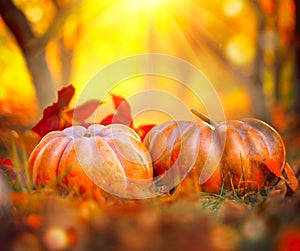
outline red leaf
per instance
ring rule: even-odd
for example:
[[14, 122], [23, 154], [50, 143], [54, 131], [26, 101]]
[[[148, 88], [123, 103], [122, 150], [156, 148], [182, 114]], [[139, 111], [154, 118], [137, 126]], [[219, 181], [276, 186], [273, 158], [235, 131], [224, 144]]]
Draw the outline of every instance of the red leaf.
[[104, 125], [105, 126], [111, 124], [112, 124], [112, 122], [114, 114], [111, 114], [105, 117], [105, 118], [101, 120], [100, 124]]
[[105, 125], [114, 124], [118, 124], [116, 123], [123, 124], [129, 126], [131, 125], [127, 123], [129, 122], [123, 118], [124, 117], [117, 115], [119, 114], [110, 114], [104, 118], [100, 123], [101, 124], [107, 126]]
[[131, 108], [128, 102], [122, 97], [112, 94], [111, 94], [114, 104], [117, 114], [122, 117], [129, 123], [126, 123], [131, 125], [132, 121], [131, 110]]
[[5, 159], [3, 162], [3, 164], [9, 166], [13, 167], [13, 162], [9, 159]]
[[284, 179], [285, 181], [285, 178], [283, 176], [280, 165], [275, 161], [271, 159], [265, 159], [263, 162], [270, 171], [278, 177]]
[[8, 166], [13, 167], [13, 162], [9, 159], [3, 159], [0, 155], [0, 164]]
[[93, 112], [97, 109], [102, 102], [100, 101], [94, 100], [90, 100], [73, 109], [64, 112], [65, 115], [79, 123], [84, 123], [85, 120], [91, 116]]
[[145, 125], [142, 125], [135, 129], [135, 130], [141, 138], [142, 142], [143, 141], [148, 132], [156, 125], [154, 124], [149, 124]]
[[60, 112], [60, 110], [56, 110], [51, 108], [52, 107], [49, 107], [44, 111], [42, 120], [39, 121], [32, 129], [32, 131], [36, 132], [38, 134], [42, 137], [48, 133], [48, 132], [61, 129], [61, 120], [59, 116]]
[[68, 86], [58, 91], [58, 98], [57, 102], [54, 103], [46, 108], [43, 112], [43, 116], [41, 120], [32, 128], [33, 131], [37, 133], [42, 137], [46, 134], [51, 131], [57, 130], [61, 130], [71, 125], [70, 121], [65, 121], [61, 116], [62, 111], [67, 108], [75, 92], [75, 88], [71, 85]]
[[287, 176], [288, 181], [287, 184], [291, 189], [294, 193], [295, 192], [298, 190], [299, 183], [292, 169], [288, 163], [286, 163], [285, 168], [284, 170]]
[[2, 170], [6, 172], [10, 173], [14, 172], [13, 165], [12, 161], [10, 159], [6, 159], [4, 160], [1, 156], [0, 158], [0, 170]]
[[68, 106], [75, 93], [75, 89], [73, 85], [69, 85], [69, 86], [63, 88], [59, 91], [58, 92], [58, 99], [57, 103], [58, 103], [61, 109], [62, 109], [67, 106]]

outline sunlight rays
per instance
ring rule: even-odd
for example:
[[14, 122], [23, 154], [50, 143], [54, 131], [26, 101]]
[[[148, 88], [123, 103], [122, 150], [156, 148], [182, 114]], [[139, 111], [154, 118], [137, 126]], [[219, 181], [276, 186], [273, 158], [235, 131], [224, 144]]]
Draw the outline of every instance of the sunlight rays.
[[[221, 6], [218, 0], [183, 0], [173, 1], [169, 0], [151, 1], [118, 0], [114, 1], [105, 0], [101, 1], [89, 0], [84, 3], [70, 18], [63, 29], [63, 35], [59, 34], [57, 38], [63, 37], [64, 43], [70, 41], [74, 48], [73, 72], [71, 81], [77, 88], [77, 98], [91, 77], [104, 67], [122, 58], [145, 53], [155, 53], [168, 54], [186, 60], [201, 70], [222, 93], [226, 92], [226, 97], [230, 97], [229, 82], [231, 86], [240, 86], [240, 82], [232, 80], [233, 73], [230, 69], [251, 66], [255, 52], [251, 46], [255, 46], [256, 33], [255, 26], [255, 19], [251, 17], [249, 6], [245, 0], [226, 0]], [[120, 85], [112, 91], [126, 98], [151, 84], [167, 90], [167, 86], [172, 86], [172, 94], [180, 94], [182, 100], [192, 107], [197, 106], [196, 102], [192, 101], [191, 94], [183, 92], [178, 84], [170, 83], [162, 79], [146, 77], [129, 81], [127, 85]], [[47, 49], [47, 59], [52, 72], [58, 76], [55, 66], [60, 69], [58, 54], [50, 44]], [[17, 87], [31, 81], [22, 77], [23, 81], [19, 81], [14, 77]], [[0, 91], [0, 99], [5, 101], [6, 92]], [[243, 18], [243, 22], [237, 22], [236, 15]], [[69, 36], [74, 30], [78, 37]], [[31, 100], [35, 90], [31, 90]], [[226, 103], [233, 99], [225, 98]], [[11, 93], [10, 89], [6, 88], [7, 92]], [[234, 67], [228, 67], [231, 63]], [[7, 102], [4, 108], [8, 107]], [[241, 34], [238, 38], [236, 34]]]
[[167, 0], [125, 0], [125, 3], [129, 5], [130, 7], [135, 9], [138, 10], [152, 10], [152, 9], [161, 7], [165, 4]]

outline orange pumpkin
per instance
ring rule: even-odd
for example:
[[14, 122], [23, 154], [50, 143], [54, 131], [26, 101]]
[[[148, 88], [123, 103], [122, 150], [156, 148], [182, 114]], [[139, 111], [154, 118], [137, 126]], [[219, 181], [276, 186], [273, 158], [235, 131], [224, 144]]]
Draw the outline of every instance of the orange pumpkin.
[[44, 136], [32, 152], [29, 159], [30, 175], [35, 186], [56, 186], [59, 184], [67, 187], [76, 194], [85, 195], [90, 195], [99, 190], [99, 186], [109, 192], [122, 196], [126, 196], [127, 183], [127, 179], [140, 180], [148, 180], [153, 178], [153, 172], [151, 162], [151, 157], [138, 136], [132, 129], [124, 125], [118, 124], [107, 125], [109, 126], [95, 125], [91, 125], [87, 129], [81, 126], [75, 126], [67, 128], [62, 131], [53, 131]]
[[[252, 118], [240, 120], [234, 120], [216, 123], [203, 116], [199, 115], [207, 122], [189, 122], [183, 121], [175, 122], [167, 122], [156, 126], [148, 133], [144, 141], [145, 146], [148, 148], [153, 160], [154, 176], [158, 177], [166, 183], [171, 182], [171, 179], [178, 179], [183, 180], [183, 185], [188, 186], [189, 190], [203, 191], [217, 193], [221, 191], [222, 185], [226, 190], [239, 189], [246, 191], [251, 191], [259, 189], [267, 185], [273, 185], [278, 181], [278, 177], [267, 167], [266, 163], [271, 163], [279, 167], [280, 171], [284, 169], [286, 162], [286, 152], [284, 144], [279, 134], [270, 126], [264, 122], [257, 119]], [[163, 177], [168, 175], [168, 179]]]

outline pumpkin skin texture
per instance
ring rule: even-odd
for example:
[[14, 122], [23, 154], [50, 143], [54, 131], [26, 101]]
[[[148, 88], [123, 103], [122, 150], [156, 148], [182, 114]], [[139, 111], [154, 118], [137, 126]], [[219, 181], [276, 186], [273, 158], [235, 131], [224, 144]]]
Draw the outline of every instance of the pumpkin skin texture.
[[[237, 120], [215, 123], [213, 126], [205, 122], [189, 122], [183, 121], [175, 122], [167, 122], [153, 128], [147, 135], [144, 140], [144, 144], [148, 148], [153, 160], [154, 176], [162, 177], [167, 174], [171, 169], [175, 169], [179, 175], [183, 180], [181, 186], [184, 192], [189, 194], [201, 191], [213, 193], [220, 193], [222, 187], [227, 190], [237, 189], [242, 190], [247, 192], [257, 190], [267, 185], [273, 185], [279, 180], [267, 167], [264, 163], [265, 160], [271, 160], [275, 162], [283, 169], [286, 162], [286, 153], [284, 144], [279, 134], [271, 127], [262, 121], [249, 118], [250, 119]], [[195, 160], [189, 162], [189, 166], [184, 164], [186, 159]], [[194, 145], [191, 149], [189, 145], [192, 141]], [[191, 138], [186, 141], [185, 138]], [[189, 147], [188, 151], [184, 150]]]
[[99, 186], [105, 190], [118, 195], [123, 192], [127, 185], [127, 179], [142, 180], [147, 180], [152, 179], [153, 173], [150, 155], [137, 134], [127, 126], [119, 124], [113, 124], [108, 126], [96, 125], [91, 125], [87, 129], [81, 126], [75, 126], [67, 128], [62, 131], [53, 131], [44, 136], [32, 152], [29, 158], [29, 168], [31, 179], [36, 186], [46, 186], [54, 187], [61, 184], [71, 190], [75, 194], [80, 195], [91, 196], [95, 193], [101, 194], [101, 190]]

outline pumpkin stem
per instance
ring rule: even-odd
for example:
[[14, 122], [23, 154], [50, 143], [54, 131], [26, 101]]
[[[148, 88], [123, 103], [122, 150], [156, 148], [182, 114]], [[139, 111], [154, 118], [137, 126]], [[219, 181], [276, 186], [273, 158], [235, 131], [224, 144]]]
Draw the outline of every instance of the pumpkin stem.
[[194, 109], [191, 109], [191, 112], [201, 119], [205, 122], [209, 124], [214, 127], [216, 127], [218, 123], [215, 121], [211, 119], [202, 113]]
[[84, 137], [91, 137], [92, 136], [90, 132], [86, 131], [84, 134]]

